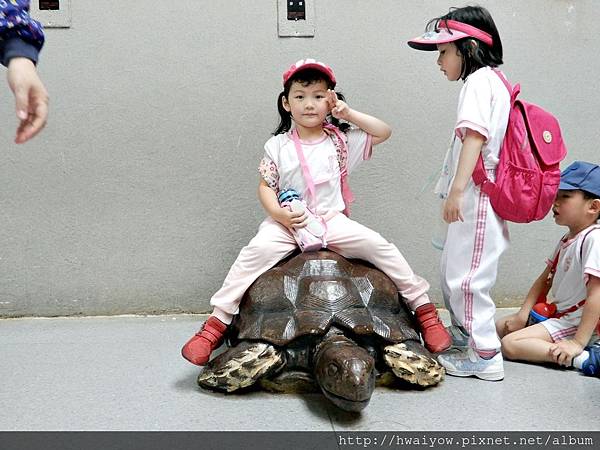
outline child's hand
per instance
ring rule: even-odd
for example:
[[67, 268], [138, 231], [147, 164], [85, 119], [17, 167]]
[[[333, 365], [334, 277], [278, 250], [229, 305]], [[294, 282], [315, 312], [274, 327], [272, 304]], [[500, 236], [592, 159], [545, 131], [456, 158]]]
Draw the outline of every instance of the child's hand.
[[584, 348], [579, 342], [574, 339], [566, 339], [554, 344], [550, 347], [549, 352], [552, 357], [556, 363], [563, 366], [568, 367], [572, 365], [572, 360], [582, 352]]
[[519, 313], [515, 313], [510, 315], [506, 317], [500, 322], [501, 326], [497, 327], [500, 329], [498, 331], [501, 337], [513, 332], [524, 328], [527, 322], [528, 317], [526, 314], [523, 318], [523, 315]]
[[459, 193], [451, 190], [447, 198], [444, 203], [443, 212], [443, 220], [447, 223], [451, 223], [455, 222], [459, 220], [464, 222], [464, 218], [461, 211], [462, 201], [463, 197], [462, 193]]
[[350, 109], [347, 104], [343, 101], [338, 99], [337, 95], [334, 91], [329, 89], [327, 92], [327, 99], [331, 113], [335, 118], [343, 120], [348, 120], [350, 113]]
[[274, 219], [284, 226], [289, 229], [296, 229], [303, 228], [307, 225], [308, 221], [308, 215], [303, 211], [299, 211], [295, 212], [291, 211], [288, 207], [281, 207], [276, 216], [273, 216]]

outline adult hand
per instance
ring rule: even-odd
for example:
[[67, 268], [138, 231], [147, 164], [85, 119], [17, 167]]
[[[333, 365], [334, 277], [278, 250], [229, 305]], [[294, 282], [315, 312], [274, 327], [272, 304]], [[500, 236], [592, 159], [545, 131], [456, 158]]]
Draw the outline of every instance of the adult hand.
[[579, 355], [583, 351], [584, 347], [579, 342], [574, 339], [566, 339], [556, 343], [550, 347], [549, 351], [552, 357], [557, 364], [567, 367], [571, 366], [573, 358]]
[[36, 68], [32, 61], [23, 57], [15, 57], [10, 60], [7, 75], [8, 83], [15, 96], [16, 115], [20, 122], [16, 132], [15, 143], [19, 144], [24, 143], [39, 133], [46, 125], [48, 113], [48, 103], [49, 99], [46, 89], [38, 75]]
[[462, 201], [463, 197], [462, 193], [454, 192], [456, 191], [451, 190], [447, 198], [444, 203], [443, 210], [443, 220], [447, 223], [451, 223], [455, 222], [459, 220], [464, 222], [464, 218], [461, 211]]
[[328, 89], [327, 94], [327, 99], [331, 113], [335, 118], [343, 120], [348, 120], [350, 113], [350, 109], [348, 105], [343, 101], [338, 99], [337, 95], [334, 90]]

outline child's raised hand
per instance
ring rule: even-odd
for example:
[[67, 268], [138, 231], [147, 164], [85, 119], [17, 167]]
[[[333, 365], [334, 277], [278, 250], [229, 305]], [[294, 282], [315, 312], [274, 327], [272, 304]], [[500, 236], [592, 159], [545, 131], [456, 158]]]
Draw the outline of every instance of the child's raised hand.
[[552, 357], [556, 363], [563, 366], [568, 367], [572, 365], [572, 360], [582, 352], [584, 348], [579, 342], [574, 339], [566, 339], [554, 344], [550, 347], [549, 352]]
[[334, 90], [328, 89], [327, 94], [327, 99], [331, 113], [334, 117], [338, 119], [347, 120], [350, 112], [350, 109], [347, 104], [343, 101], [338, 99], [337, 95]]
[[307, 225], [308, 221], [308, 215], [303, 211], [292, 211], [287, 207], [281, 207], [277, 214], [277, 216], [273, 218], [288, 229], [296, 229], [303, 228]]

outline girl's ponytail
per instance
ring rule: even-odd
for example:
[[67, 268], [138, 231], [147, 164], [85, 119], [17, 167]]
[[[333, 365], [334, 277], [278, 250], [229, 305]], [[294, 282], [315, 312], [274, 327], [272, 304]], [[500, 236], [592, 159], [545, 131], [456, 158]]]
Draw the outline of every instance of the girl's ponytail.
[[280, 118], [279, 124], [273, 133], [273, 135], [276, 135], [284, 133], [290, 130], [292, 121], [291, 116], [289, 112], [284, 109], [282, 100], [286, 95], [286, 90], [289, 92], [289, 88], [288, 88], [280, 93], [277, 100], [277, 107]]

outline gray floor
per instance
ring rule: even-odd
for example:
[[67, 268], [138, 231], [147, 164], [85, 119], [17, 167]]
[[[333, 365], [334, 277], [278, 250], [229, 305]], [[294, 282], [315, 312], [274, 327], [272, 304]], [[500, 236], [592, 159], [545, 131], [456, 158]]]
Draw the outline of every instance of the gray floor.
[[[180, 358], [180, 346], [197, 328], [203, 316], [172, 316], [35, 319], [0, 320], [0, 430], [139, 430], [311, 430], [315, 431], [442, 430], [568, 430], [599, 431], [600, 379], [581, 376], [577, 371], [507, 362], [505, 366], [506, 378], [501, 382], [486, 382], [475, 379], [446, 378], [439, 386], [425, 390], [398, 391], [382, 388], [376, 390], [369, 406], [358, 416], [338, 411], [318, 395], [277, 395], [260, 392], [243, 395], [224, 395], [200, 391], [195, 382], [199, 369]], [[561, 408], [560, 414], [545, 407], [548, 403]]]

